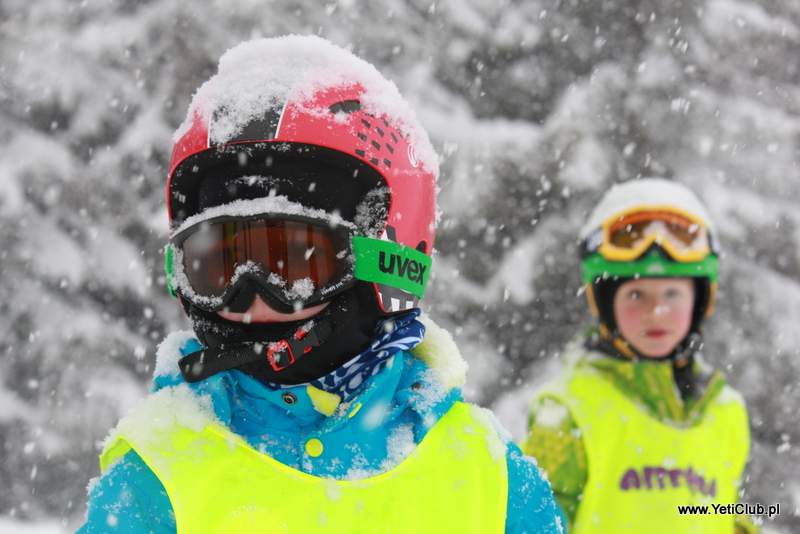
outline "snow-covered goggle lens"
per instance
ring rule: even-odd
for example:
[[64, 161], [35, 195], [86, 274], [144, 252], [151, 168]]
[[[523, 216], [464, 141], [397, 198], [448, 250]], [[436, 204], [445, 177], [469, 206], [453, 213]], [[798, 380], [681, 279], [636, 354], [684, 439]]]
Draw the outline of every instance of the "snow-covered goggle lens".
[[245, 219], [229, 218], [201, 223], [173, 240], [181, 252], [183, 273], [196, 294], [208, 298], [222, 298], [240, 275], [246, 272], [259, 271], [268, 275], [269, 283], [294, 293], [297, 300], [306, 300], [321, 289], [333, 285], [347, 277], [353, 271], [349, 257], [349, 235], [346, 229], [307, 221], [263, 218]]

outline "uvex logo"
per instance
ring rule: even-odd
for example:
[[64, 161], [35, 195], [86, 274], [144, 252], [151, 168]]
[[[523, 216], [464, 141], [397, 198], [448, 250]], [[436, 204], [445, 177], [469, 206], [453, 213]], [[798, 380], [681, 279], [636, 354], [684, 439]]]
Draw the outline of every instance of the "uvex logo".
[[409, 258], [404, 258], [397, 254], [387, 254], [383, 251], [379, 251], [379, 268], [381, 272], [401, 277], [407, 277], [410, 281], [415, 282], [421, 285], [423, 283], [423, 279], [427, 266]]

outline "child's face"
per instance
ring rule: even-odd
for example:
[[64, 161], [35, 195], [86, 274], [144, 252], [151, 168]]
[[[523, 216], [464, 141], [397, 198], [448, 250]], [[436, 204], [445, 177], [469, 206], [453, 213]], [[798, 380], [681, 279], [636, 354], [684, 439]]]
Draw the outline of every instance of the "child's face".
[[628, 281], [621, 285], [614, 297], [614, 314], [620, 333], [641, 355], [648, 357], [662, 357], [670, 354], [689, 332], [695, 300], [695, 289], [693, 281], [689, 278], [667, 278], [663, 279], [641, 279]]
[[328, 302], [307, 308], [288, 314], [277, 311], [267, 304], [257, 295], [249, 309], [243, 313], [238, 313], [226, 311], [219, 311], [218, 314], [225, 319], [238, 322], [253, 323], [269, 323], [295, 321], [305, 319], [315, 315], [324, 309], [330, 303]]

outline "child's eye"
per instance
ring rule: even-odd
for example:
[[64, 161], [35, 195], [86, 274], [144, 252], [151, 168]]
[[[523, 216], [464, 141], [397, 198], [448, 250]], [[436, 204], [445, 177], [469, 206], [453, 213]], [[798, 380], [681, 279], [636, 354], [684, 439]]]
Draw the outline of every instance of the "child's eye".
[[681, 291], [677, 289], [673, 288], [671, 288], [666, 290], [665, 294], [666, 298], [674, 299], [675, 298], [679, 298], [681, 295]]
[[642, 296], [642, 293], [638, 290], [631, 290], [628, 294], [628, 298], [631, 300], [640, 300]]

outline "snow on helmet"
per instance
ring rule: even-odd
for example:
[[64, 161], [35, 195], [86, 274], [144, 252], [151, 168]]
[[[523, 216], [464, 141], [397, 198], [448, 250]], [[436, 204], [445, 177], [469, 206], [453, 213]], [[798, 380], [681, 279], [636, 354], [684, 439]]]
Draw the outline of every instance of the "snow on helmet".
[[[231, 198], [220, 193], [232, 178], [273, 174], [282, 178], [277, 194], [296, 204], [325, 211], [360, 225], [359, 236], [393, 242], [405, 248], [378, 250], [371, 243], [356, 249], [356, 277], [372, 284], [377, 305], [384, 314], [413, 308], [423, 293], [430, 261], [412, 270], [419, 283], [408, 284], [409, 273], [386, 273], [387, 266], [399, 270], [402, 261], [378, 263], [378, 257], [389, 258], [390, 254], [410, 249], [430, 258], [433, 246], [435, 221], [435, 185], [439, 163], [428, 138], [394, 84], [383, 78], [373, 66], [323, 39], [311, 36], [291, 36], [246, 42], [228, 51], [220, 60], [218, 73], [203, 85], [194, 96], [185, 123], [177, 130], [168, 173], [167, 202], [171, 228], [173, 232], [189, 219]], [[249, 198], [266, 193], [242, 192], [240, 187], [234, 198]], [[188, 296], [168, 277], [180, 297]], [[168, 258], [168, 276], [173, 269], [172, 258]], [[364, 202], [372, 200], [371, 208], [364, 210]]]
[[677, 182], [659, 178], [643, 178], [614, 185], [599, 202], [580, 232], [582, 277], [590, 307], [594, 315], [599, 317], [601, 324], [612, 331], [616, 328], [613, 312], [613, 294], [624, 279], [644, 277], [688, 277], [696, 279], [697, 292], [692, 331], [697, 331], [703, 318], [709, 316], [713, 311], [718, 273], [718, 253], [713, 225], [707, 211], [693, 192]]
[[[301, 384], [330, 373], [370, 343], [379, 318], [416, 307], [429, 278], [435, 226], [435, 183], [438, 173], [438, 159], [427, 136], [394, 84], [382, 77], [373, 66], [318, 36], [292, 36], [244, 42], [222, 55], [217, 73], [195, 92], [186, 119], [175, 134], [166, 190], [171, 242], [166, 253], [167, 287], [180, 299], [205, 349], [182, 358], [180, 366], [186, 380], [198, 380], [234, 366], [270, 383]], [[244, 311], [255, 293], [269, 298], [265, 285], [275, 285], [266, 261], [256, 262], [255, 272], [225, 273], [222, 303], [198, 294], [182, 274], [183, 235], [204, 225], [249, 223], [253, 218], [269, 231], [272, 217], [302, 226], [328, 240], [324, 227], [347, 228], [351, 267], [330, 287], [294, 292], [303, 306], [307, 298], [327, 300], [331, 304], [309, 320], [292, 323], [234, 323], [221, 318], [216, 312], [223, 305], [234, 311]]]

